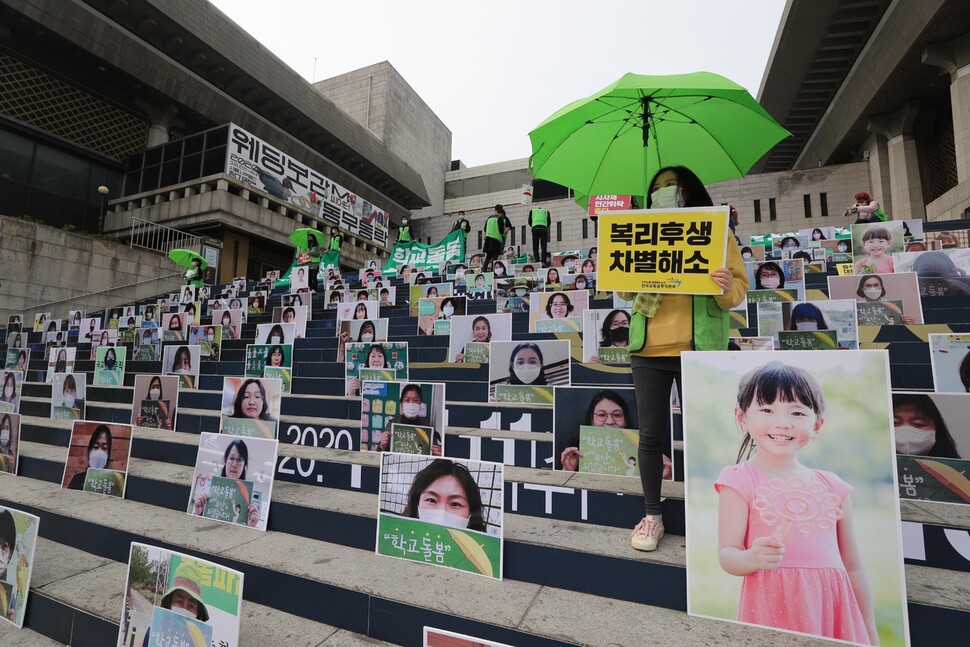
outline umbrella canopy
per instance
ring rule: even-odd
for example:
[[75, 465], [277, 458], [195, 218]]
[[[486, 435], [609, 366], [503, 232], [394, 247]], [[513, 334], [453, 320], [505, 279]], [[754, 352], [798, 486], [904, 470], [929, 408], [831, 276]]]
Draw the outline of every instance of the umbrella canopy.
[[646, 185], [657, 171], [665, 166], [682, 165], [689, 168], [706, 184], [743, 176], [761, 156], [790, 134], [765, 111], [744, 88], [721, 76], [706, 71], [687, 74], [663, 76], [627, 74], [600, 92], [565, 106], [529, 133], [533, 152], [530, 161], [533, 176], [569, 187], [579, 195], [624, 194], [643, 195], [648, 191]]
[[169, 252], [168, 257], [181, 267], [190, 268], [192, 267], [192, 261], [196, 259], [200, 260], [200, 265], [201, 269], [207, 268], [207, 262], [201, 255], [191, 250], [179, 248], [181, 249], [174, 249]]
[[289, 239], [294, 245], [298, 251], [303, 251], [309, 248], [308, 240], [308, 236], [312, 234], [319, 245], [325, 242], [323, 232], [312, 228], [299, 228], [289, 235]]

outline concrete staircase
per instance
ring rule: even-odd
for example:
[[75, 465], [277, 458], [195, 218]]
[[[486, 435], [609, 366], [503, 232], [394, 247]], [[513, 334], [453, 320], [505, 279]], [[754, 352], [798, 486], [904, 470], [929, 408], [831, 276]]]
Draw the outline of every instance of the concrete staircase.
[[[217, 431], [222, 376], [242, 374], [245, 341], [225, 342], [220, 363], [203, 363], [199, 390], [181, 392], [177, 432], [135, 429], [126, 501], [59, 489], [70, 431], [69, 423], [48, 419], [50, 386], [42, 383], [43, 360], [36, 356], [24, 388], [20, 476], [0, 478], [0, 503], [41, 516], [40, 534], [24, 633], [0, 628], [0, 644], [51, 644], [45, 637], [77, 647], [113, 645], [117, 639], [130, 541], [148, 542], [213, 560], [245, 572], [242, 645], [421, 645], [421, 627], [428, 625], [514, 645], [822, 645], [823, 641], [686, 615], [683, 483], [664, 483], [666, 538], [654, 554], [637, 553], [628, 544], [629, 530], [643, 513], [638, 480], [550, 471], [552, 415], [546, 408], [486, 403], [487, 369], [481, 366], [444, 364], [448, 338], [419, 337], [404, 305], [381, 310], [391, 320], [390, 339], [410, 342], [411, 380], [447, 382], [449, 420], [446, 455], [506, 462], [504, 582], [374, 555], [379, 455], [358, 451], [360, 399], [343, 397], [343, 368], [337, 364], [333, 313], [323, 310], [320, 298], [305, 339], [296, 342], [293, 395], [284, 397], [279, 458], [268, 529], [265, 533], [185, 515], [199, 431]], [[903, 519], [922, 526], [928, 557], [906, 565], [912, 645], [958, 644], [970, 631], [970, 558], [945, 552], [942, 538], [970, 531], [970, 508], [903, 501]], [[941, 325], [871, 330], [863, 347], [889, 347], [895, 388], [928, 388], [929, 356], [920, 338], [925, 331], [941, 332]], [[134, 372], [158, 372], [159, 364], [129, 362], [126, 387], [87, 387], [87, 419], [129, 422]], [[580, 364], [574, 357], [573, 384], [629, 384], [629, 373]], [[970, 303], [926, 309], [928, 322], [959, 310], [970, 323]], [[513, 338], [556, 338], [527, 333], [527, 319], [515, 314]], [[680, 424], [675, 411], [674, 463], [682, 466]], [[268, 315], [252, 315], [242, 337], [249, 338]], [[469, 314], [492, 311], [493, 302], [469, 302]], [[93, 371], [93, 362], [81, 359], [75, 371]], [[528, 414], [533, 431], [514, 430]]]

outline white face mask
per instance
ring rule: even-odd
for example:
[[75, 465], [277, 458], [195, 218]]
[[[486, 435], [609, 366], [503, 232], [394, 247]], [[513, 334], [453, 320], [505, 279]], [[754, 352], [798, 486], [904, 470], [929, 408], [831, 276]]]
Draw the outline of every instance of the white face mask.
[[425, 508], [418, 507], [418, 518], [423, 521], [435, 524], [458, 529], [467, 528], [468, 524], [468, 519], [458, 514], [444, 510]]
[[63, 406], [69, 408], [73, 408], [75, 401], [75, 395], [65, 395], [63, 399]]
[[8, 432], [3, 432], [0, 436], [0, 445], [7, 446], [10, 442], [10, 433]]
[[103, 450], [96, 449], [91, 451], [90, 450], [88, 462], [90, 468], [101, 469], [107, 465], [108, 459], [108, 453]]
[[748, 252], [746, 252], [742, 254], [742, 257], [745, 259], [750, 259], [752, 256], [752, 254]]
[[157, 400], [161, 398], [161, 393], [160, 389], [150, 389], [149, 394], [149, 399], [153, 400]]
[[818, 330], [818, 326], [817, 322], [813, 321], [804, 321], [802, 322], [797, 322], [795, 328], [799, 331], [814, 331]]
[[684, 200], [678, 186], [667, 186], [656, 190], [651, 195], [651, 208], [659, 209], [672, 208], [679, 208], [684, 206]]
[[538, 378], [541, 372], [541, 367], [525, 365], [523, 366], [514, 368], [514, 371], [519, 380], [526, 384], [530, 384]]
[[451, 306], [447, 306], [442, 309], [443, 314], [447, 317], [451, 317], [454, 313], [454, 307]]
[[374, 338], [374, 334], [362, 334], [361, 337], [361, 341], [367, 343], [371, 342]]
[[897, 454], [914, 455], [923, 455], [931, 449], [936, 444], [936, 434], [935, 430], [923, 430], [910, 426], [897, 426], [895, 429], [895, 443]]
[[14, 393], [14, 388], [9, 386], [8, 386], [4, 388], [4, 397], [9, 400], [9, 399], [13, 397]]
[[207, 341], [211, 343], [214, 342], [215, 337], [214, 334], [209, 334], [211, 335], [207, 335]]
[[866, 298], [875, 300], [881, 297], [882, 293], [882, 289], [878, 288], [865, 288], [863, 291]]
[[401, 407], [403, 416], [410, 419], [415, 419], [419, 417], [421, 412], [421, 404], [413, 403], [403, 403]]
[[0, 551], [0, 572], [5, 572], [8, 566], [9, 558], [6, 551]]
[[780, 279], [776, 277], [771, 277], [767, 278], [762, 278], [761, 283], [762, 287], [766, 289], [774, 289], [779, 287], [780, 283]]
[[280, 344], [282, 343], [282, 339], [278, 336], [274, 336], [270, 338], [270, 343], [273, 344]]

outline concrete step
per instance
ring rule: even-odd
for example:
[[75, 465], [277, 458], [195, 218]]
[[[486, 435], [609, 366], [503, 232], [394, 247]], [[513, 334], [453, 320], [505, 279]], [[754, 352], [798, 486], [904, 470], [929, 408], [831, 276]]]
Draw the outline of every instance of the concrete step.
[[[246, 645], [287, 644], [372, 644], [344, 633], [316, 627], [320, 623], [402, 645], [420, 645], [421, 628], [426, 624], [517, 645], [639, 645], [662, 627], [664, 643], [683, 645], [739, 644], [824, 645], [823, 641], [687, 616], [683, 612], [513, 580], [500, 582], [381, 556], [366, 551], [279, 532], [259, 533], [132, 501], [105, 499], [91, 506], [91, 495], [24, 478], [15, 478], [2, 494], [3, 503], [41, 516], [41, 535], [35, 572], [31, 604], [47, 609], [54, 605], [69, 613], [73, 605], [71, 644], [77, 647], [111, 644], [119, 621], [130, 541], [170, 545], [174, 539], [181, 550], [245, 572], [244, 599]], [[664, 582], [636, 578], [631, 584], [642, 589], [663, 588]], [[46, 622], [52, 614], [31, 615], [37, 630], [55, 631]], [[559, 569], [572, 579], [579, 573], [570, 562], [559, 562]], [[306, 640], [307, 634], [321, 638], [316, 642]], [[300, 638], [295, 642], [285, 641], [290, 634]]]

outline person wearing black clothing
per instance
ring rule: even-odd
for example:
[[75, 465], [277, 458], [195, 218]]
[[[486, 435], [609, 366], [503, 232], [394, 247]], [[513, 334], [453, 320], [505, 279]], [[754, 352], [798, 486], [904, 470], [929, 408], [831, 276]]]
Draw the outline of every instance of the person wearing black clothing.
[[453, 225], [452, 232], [460, 230], [465, 232], [466, 236], [469, 234], [471, 229], [469, 221], [465, 217], [465, 211], [458, 211], [458, 218]]
[[533, 255], [536, 262], [544, 263], [547, 255], [547, 246], [549, 238], [549, 230], [551, 226], [551, 216], [550, 211], [541, 207], [537, 207], [529, 211], [528, 219], [528, 223], [531, 228], [533, 244]]

